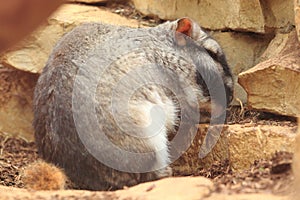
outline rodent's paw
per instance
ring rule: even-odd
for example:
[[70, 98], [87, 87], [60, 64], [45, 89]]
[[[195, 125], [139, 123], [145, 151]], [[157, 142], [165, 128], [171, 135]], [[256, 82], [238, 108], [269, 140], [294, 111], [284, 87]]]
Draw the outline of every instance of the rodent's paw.
[[166, 167], [157, 171], [156, 172], [156, 173], [158, 177], [159, 178], [163, 178], [172, 176], [173, 172], [172, 168], [169, 166], [167, 167]]

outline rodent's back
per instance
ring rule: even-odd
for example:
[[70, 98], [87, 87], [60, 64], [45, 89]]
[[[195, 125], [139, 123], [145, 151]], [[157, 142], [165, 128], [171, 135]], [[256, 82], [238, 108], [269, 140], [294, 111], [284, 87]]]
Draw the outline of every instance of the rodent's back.
[[[99, 169], [91, 168], [91, 166], [102, 166], [102, 164], [90, 155], [78, 136], [74, 122], [72, 110], [72, 96], [74, 81], [80, 64], [84, 63], [97, 44], [101, 42], [102, 36], [118, 29], [118, 27], [101, 24], [85, 24], [76, 28], [72, 31], [66, 34], [58, 43], [54, 49], [37, 83], [34, 96], [34, 119], [35, 135], [38, 151], [42, 158], [49, 162], [56, 164], [65, 169], [67, 174], [79, 187], [90, 189], [108, 189], [112, 186], [116, 187], [112, 180], [110, 185], [106, 179], [105, 174], [109, 175], [111, 172], [107, 167], [103, 166], [102, 169], [103, 177], [97, 181], [94, 180], [98, 173]], [[133, 184], [138, 181], [138, 177], [132, 176], [132, 180]]]
[[[121, 188], [125, 185], [129, 186], [142, 182], [159, 178], [153, 173], [133, 173], [121, 172], [108, 167], [103, 164], [94, 157], [85, 146], [77, 129], [84, 129], [86, 139], [94, 142], [100, 139], [99, 145], [93, 145], [106, 159], [113, 159], [119, 156], [116, 152], [103, 146], [98, 131], [91, 126], [78, 127], [77, 120], [81, 120], [85, 125], [89, 124], [91, 117], [95, 114], [98, 120], [100, 129], [116, 144], [121, 145], [125, 150], [144, 153], [152, 150], [152, 144], [145, 139], [141, 139], [123, 134], [134, 130], [131, 123], [123, 123], [125, 129], [120, 129], [112, 114], [111, 101], [112, 95], [116, 95], [117, 103], [128, 103], [127, 100], [133, 101], [132, 105], [138, 102], [162, 103], [170, 106], [172, 112], [175, 104], [172, 97], [164, 88], [148, 86], [136, 89], [136, 92], [130, 100], [122, 98], [131, 92], [137, 82], [146, 79], [156, 81], [161, 80], [174, 85], [181, 91], [189, 105], [195, 103], [190, 97], [190, 91], [185, 91], [185, 86], [176, 75], [184, 77], [184, 81], [188, 80], [189, 85], [200, 101], [205, 102], [209, 101], [209, 97], [204, 90], [206, 86], [199, 79], [197, 73], [203, 72], [208, 81], [214, 81], [214, 76], [219, 73], [216, 63], [203, 46], [192, 42], [191, 46], [178, 46], [172, 35], [174, 30], [169, 31], [169, 23], [153, 28], [135, 29], [94, 23], [81, 25], [63, 37], [54, 49], [40, 77], [35, 90], [34, 105], [34, 120], [35, 134], [38, 150], [41, 156], [47, 161], [55, 163], [65, 170], [68, 176], [82, 188], [101, 190]], [[120, 165], [129, 165], [135, 170], [141, 166], [134, 166], [141, 161], [137, 158], [130, 164], [125, 156], [121, 161]], [[150, 170], [156, 159], [154, 155], [149, 157], [146, 163]], [[90, 113], [84, 106], [88, 101], [97, 106]], [[117, 116], [127, 122], [127, 118], [116, 111]], [[175, 121], [179, 119], [170, 118]], [[176, 126], [175, 122], [170, 124]], [[148, 73], [150, 68], [152, 72]], [[114, 91], [119, 88], [118, 92]], [[127, 75], [127, 79], [123, 79]]]
[[[99, 24], [85, 24], [78, 27], [74, 30], [66, 34], [58, 43], [51, 54], [49, 59], [40, 76], [35, 89], [34, 100], [34, 112], [35, 116], [34, 121], [34, 126], [36, 131], [35, 136], [37, 139], [38, 147], [48, 146], [46, 141], [45, 144], [39, 144], [39, 142], [43, 142], [42, 138], [44, 137], [47, 132], [53, 132], [53, 140], [60, 141], [57, 137], [61, 136], [63, 139], [64, 131], [58, 134], [51, 129], [50, 122], [57, 125], [55, 126], [67, 129], [73, 129], [66, 132], [75, 132], [75, 127], [67, 123], [72, 122], [72, 111], [71, 98], [75, 76], [78, 70], [78, 66], [74, 63], [84, 63], [88, 58], [88, 52], [92, 50], [95, 45], [100, 39], [102, 34], [109, 33], [114, 27], [103, 25], [103, 29]], [[43, 152], [48, 156], [50, 152]], [[39, 151], [43, 153], [42, 149]]]
[[[129, 28], [100, 24], [95, 24], [85, 24], [78, 27], [63, 37], [54, 49], [39, 79], [35, 90], [34, 103], [34, 124], [36, 141], [39, 153], [42, 158], [57, 165], [65, 170], [68, 177], [73, 181], [81, 188], [98, 190], [117, 189], [149, 180], [157, 179], [156, 173], [139, 174], [141, 173], [129, 173], [117, 171], [106, 166], [93, 157], [82, 142], [75, 123], [73, 103], [74, 86], [78, 77], [86, 78], [88, 84], [83, 84], [79, 96], [84, 96], [91, 88], [92, 79], [97, 77], [98, 73], [106, 66], [101, 66], [101, 62], [105, 60], [105, 63], [114, 61], [118, 55], [111, 52], [116, 52], [125, 47], [133, 45], [125, 41], [126, 35], [133, 38], [139, 36], [138, 40], [143, 42], [149, 35]], [[113, 120], [107, 119], [109, 124], [105, 124], [105, 131], [113, 136], [119, 133], [122, 138], [125, 148], [129, 148], [137, 152], [149, 151], [149, 149], [143, 140], [123, 136]], [[106, 93], [108, 93], [113, 85], [113, 76], [114, 70], [109, 70], [107, 76], [103, 76], [101, 80], [105, 87], [98, 87], [97, 95], [105, 98], [100, 102], [105, 110], [97, 109], [100, 120], [104, 112], [108, 112], [109, 95], [106, 99]], [[113, 152], [106, 148], [107, 158], [114, 158]], [[76, 112], [83, 115], [85, 108], [79, 108]], [[122, 35], [123, 34], [124, 38], [118, 36], [118, 41], [114, 41], [113, 35]], [[91, 129], [91, 137], [96, 137], [97, 132]], [[127, 32], [136, 31], [137, 35], [132, 35]], [[98, 98], [92, 100], [99, 106]], [[95, 59], [95, 66], [88, 65]], [[78, 98], [79, 104], [83, 103], [81, 98]], [[150, 157], [150, 163], [154, 158]], [[122, 162], [126, 163], [126, 157]], [[83, 70], [84, 75], [79, 73]], [[129, 68], [131, 63], [127, 63]], [[109, 75], [112, 79], [108, 79]], [[89, 120], [84, 118], [81, 120]]]

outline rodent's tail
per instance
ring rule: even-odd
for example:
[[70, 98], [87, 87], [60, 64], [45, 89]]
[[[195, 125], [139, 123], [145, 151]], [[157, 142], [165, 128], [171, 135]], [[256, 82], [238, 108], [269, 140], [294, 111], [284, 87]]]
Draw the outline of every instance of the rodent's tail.
[[67, 178], [65, 174], [62, 169], [59, 168], [52, 164], [46, 162], [42, 160], [39, 160], [29, 165], [24, 169], [22, 178], [25, 188], [31, 190], [58, 190], [65, 189]]

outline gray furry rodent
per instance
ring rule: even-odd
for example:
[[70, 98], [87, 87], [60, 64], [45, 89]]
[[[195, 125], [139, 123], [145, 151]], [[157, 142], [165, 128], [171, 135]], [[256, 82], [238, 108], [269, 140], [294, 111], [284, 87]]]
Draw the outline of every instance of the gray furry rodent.
[[[186, 17], [178, 20], [165, 23], [156, 27], [135, 29], [96, 23], [83, 24], [66, 34], [58, 43], [54, 49], [37, 83], [34, 98], [34, 120], [35, 136], [39, 154], [44, 160], [55, 164], [64, 169], [68, 177], [79, 187], [83, 189], [100, 190], [113, 190], [143, 182], [157, 179], [171, 175], [169, 146], [168, 136], [176, 133], [181, 120], [183, 120], [180, 98], [185, 98], [188, 113], [199, 112], [190, 105], [195, 104], [192, 97], [194, 92], [200, 105], [199, 109], [210, 112], [207, 104], [215, 106], [215, 116], [224, 116], [226, 106], [232, 101], [233, 85], [231, 72], [227, 64], [225, 56], [218, 43], [207, 35], [196, 23]], [[181, 91], [181, 97], [164, 87], [147, 81], [142, 84], [143, 80], [164, 81], [176, 90]], [[137, 153], [136, 157], [131, 158], [125, 154], [116, 151], [111, 147], [106, 145], [107, 140], [119, 147], [122, 151]], [[100, 162], [97, 156], [116, 164], [115, 169]], [[95, 105], [95, 113], [89, 113], [86, 101]], [[153, 131], [152, 123], [163, 123], [160, 129], [155, 128], [156, 136]], [[218, 88], [223, 88], [225, 95], [225, 99], [221, 100], [222, 96], [218, 94]], [[154, 106], [159, 106], [162, 110], [153, 110]], [[97, 123], [90, 122], [96, 115]], [[187, 80], [188, 89], [182, 88]], [[96, 153], [92, 155], [90, 149], [95, 149]], [[125, 168], [129, 169], [124, 171], [116, 170]], [[85, 142], [91, 144], [88, 149]], [[79, 134], [81, 130], [87, 135]], [[122, 110], [124, 106], [129, 109]]]

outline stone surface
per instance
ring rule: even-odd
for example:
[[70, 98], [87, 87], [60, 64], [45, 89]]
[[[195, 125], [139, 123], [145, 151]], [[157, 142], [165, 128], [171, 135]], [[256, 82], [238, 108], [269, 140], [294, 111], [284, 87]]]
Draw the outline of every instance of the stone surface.
[[262, 0], [264, 1], [260, 1], [264, 13], [266, 26], [267, 29], [273, 28], [278, 29], [282, 32], [288, 32], [292, 27], [295, 23], [294, 18], [294, 0]]
[[294, 0], [295, 10], [295, 23], [298, 36], [298, 40], [300, 41], [300, 1], [298, 0]]
[[[257, 34], [249, 35], [240, 33], [226, 32], [211, 32], [211, 34], [220, 44], [225, 53], [226, 57], [234, 75], [235, 84], [234, 93], [234, 99], [237, 98], [244, 103], [248, 102], [247, 101], [247, 95], [243, 88], [237, 83], [238, 75], [242, 72], [247, 70], [258, 64], [260, 56], [264, 52], [268, 45], [271, 39], [271, 36], [255, 35]], [[234, 100], [233, 105], [239, 105], [238, 101]]]
[[9, 133], [9, 135], [13, 135], [22, 137], [28, 140], [33, 140], [33, 132], [32, 121], [33, 117], [32, 108], [32, 99], [34, 87], [38, 77], [37, 75], [13, 69], [6, 68], [2, 67], [0, 70], [0, 131], [3, 132]]
[[228, 128], [227, 132], [229, 147], [229, 161], [232, 169], [237, 170], [247, 169], [253, 164], [255, 160], [264, 159], [269, 159], [273, 156], [276, 151], [280, 151], [293, 152], [294, 148], [294, 143], [296, 134], [295, 129], [287, 126], [278, 126], [260, 125], [256, 126], [250, 125], [242, 125], [233, 129]]
[[190, 148], [181, 155], [183, 156], [172, 164], [173, 170], [179, 174], [184, 175], [189, 175], [194, 174], [196, 170], [202, 167], [209, 167], [216, 161], [223, 161], [227, 158], [233, 170], [241, 170], [248, 169], [255, 160], [269, 158], [277, 151], [282, 151], [293, 152], [295, 136], [295, 128], [286, 126], [281, 126], [261, 125], [257, 126], [252, 124], [238, 125], [224, 125], [223, 130], [218, 139], [218, 132], [212, 132], [215, 138], [219, 140], [212, 150], [205, 158], [201, 159], [199, 157], [199, 153], [202, 143], [204, 135], [207, 131], [208, 125], [201, 124], [199, 128], [198, 132]]
[[201, 199], [206, 200], [255, 200], [259, 199], [270, 200], [288, 200], [288, 196], [277, 196], [269, 194], [235, 194], [231, 195], [223, 194], [212, 194], [213, 183], [209, 180], [201, 177], [184, 177], [182, 178], [173, 178], [163, 179], [158, 181], [145, 183], [126, 189], [113, 192], [100, 192], [102, 191], [95, 192], [80, 190], [47, 191], [31, 191], [9, 187], [0, 186], [0, 200], [48, 200], [71, 199], [75, 200], [84, 199], [115, 199], [122, 200], [137, 199], [150, 200], [154, 199], [175, 200], [197, 200]]
[[108, 11], [99, 9], [100, 8], [89, 6], [68, 4], [63, 6], [49, 18], [47, 24], [40, 28], [36, 32], [31, 35], [23, 42], [5, 54], [2, 58], [2, 64], [16, 68], [24, 71], [28, 71], [34, 73], [40, 73], [45, 64], [51, 51], [57, 40], [61, 38], [63, 34], [69, 31], [79, 24], [85, 22], [101, 22], [119, 25], [138, 27], [138, 22], [134, 20], [130, 20]]
[[248, 107], [264, 111], [272, 112], [278, 114], [292, 116], [296, 116], [300, 114], [300, 56], [300, 45], [298, 42], [295, 30], [289, 34], [283, 37], [284, 44], [279, 44], [282, 50], [275, 56], [271, 50], [274, 50], [272, 46], [268, 50], [270, 52], [272, 58], [260, 63], [253, 68], [239, 75], [239, 82], [247, 92], [248, 98]]
[[0, 200], [21, 199], [37, 199], [41, 200], [46, 199], [52, 200], [57, 199], [116, 199], [122, 200], [129, 199], [141, 199], [146, 200], [150, 199], [179, 200], [186, 200], [201, 199], [209, 195], [211, 190], [213, 187], [213, 183], [209, 180], [205, 178], [201, 177], [183, 177], [181, 178], [169, 178], [160, 180], [153, 182], [144, 183], [130, 188], [113, 192], [95, 192], [80, 190], [72, 190], [56, 191], [52, 192], [48, 191], [37, 191], [35, 192], [22, 189], [11, 188], [0, 186]]
[[168, 178], [157, 181], [145, 183], [138, 185], [128, 189], [116, 191], [116, 195], [121, 197], [121, 199], [128, 199], [132, 198], [141, 199], [153, 199], [176, 200], [185, 200], [200, 199], [204, 198], [210, 194], [213, 187], [213, 183], [208, 179], [201, 177], [182, 177], [180, 178]]
[[201, 0], [203, 1], [195, 0], [188, 0], [184, 1], [180, 0], [167, 0], [163, 1], [151, 0], [133, 0], [135, 6], [138, 10], [147, 15], [156, 15], [163, 19], [173, 19], [181, 17], [188, 16], [196, 20], [202, 26], [213, 30], [228, 29], [238, 30], [242, 30], [261, 33], [265, 32], [265, 23], [263, 11], [260, 4], [260, 0], [254, 0], [250, 1], [246, 0], [231, 0], [219, 1]]
[[[278, 33], [272, 40], [268, 45], [268, 46], [261, 56], [260, 55], [259, 62], [262, 62], [270, 59], [277, 56], [278, 55], [286, 48], [286, 45], [289, 39], [290, 35], [291, 34], [282, 33]], [[242, 72], [241, 70], [240, 74]], [[258, 64], [257, 62], [256, 64]], [[255, 66], [254, 64], [253, 66]], [[244, 71], [246, 71], [245, 69]]]
[[249, 1], [245, 0], [233, 0], [219, 1], [201, 0], [203, 1], [193, 0], [184, 1], [178, 0], [168, 0], [164, 1], [150, 0], [132, 0], [138, 10], [147, 15], [156, 15], [163, 19], [172, 19], [180, 17], [188, 16], [194, 19], [204, 27], [213, 30], [223, 30], [230, 29], [240, 31], [263, 33], [271, 31], [274, 29], [279, 29], [282, 31], [286, 31], [294, 25], [293, 0], [266, 0], [262, 1], [256, 0]]

